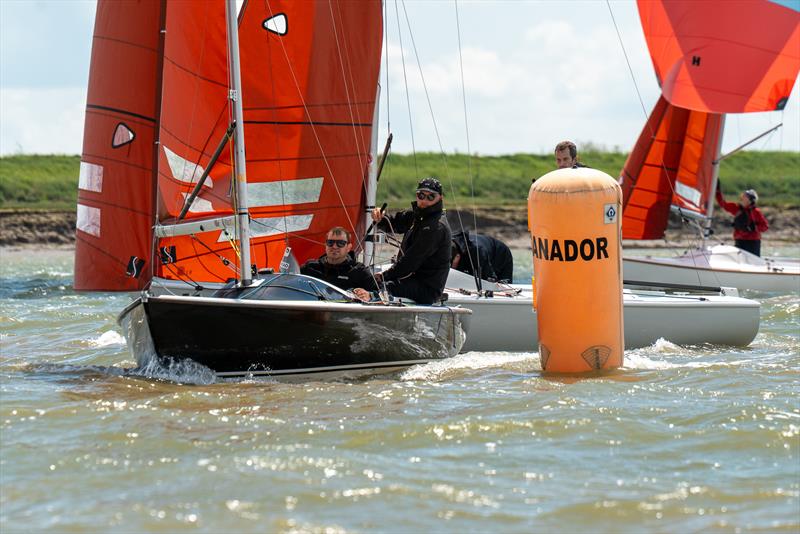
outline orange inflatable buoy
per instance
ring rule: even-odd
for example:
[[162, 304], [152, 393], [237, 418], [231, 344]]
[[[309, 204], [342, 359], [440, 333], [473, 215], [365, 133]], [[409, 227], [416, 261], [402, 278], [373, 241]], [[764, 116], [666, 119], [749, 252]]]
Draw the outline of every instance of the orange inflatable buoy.
[[539, 351], [543, 371], [557, 373], [575, 373], [615, 368], [622, 365], [624, 348], [622, 280], [621, 227], [621, 188], [613, 178], [600, 171], [587, 168], [553, 170], [537, 180], [531, 186], [528, 199], [528, 221], [531, 237], [534, 277], [533, 281], [538, 319]]

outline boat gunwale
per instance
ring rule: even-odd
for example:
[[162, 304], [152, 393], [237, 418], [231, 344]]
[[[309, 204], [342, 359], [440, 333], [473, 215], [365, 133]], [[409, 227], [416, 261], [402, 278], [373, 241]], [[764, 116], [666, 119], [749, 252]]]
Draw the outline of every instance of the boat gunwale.
[[275, 308], [297, 310], [324, 311], [349, 311], [357, 313], [369, 313], [373, 312], [386, 313], [405, 313], [412, 312], [421, 313], [470, 315], [473, 311], [457, 306], [392, 305], [376, 303], [349, 302], [309, 301], [281, 300], [254, 300], [213, 297], [170, 295], [144, 295], [123, 310], [122, 315], [138, 301], [160, 301], [174, 303], [182, 302], [210, 306], [241, 307], [248, 307], [274, 309]]

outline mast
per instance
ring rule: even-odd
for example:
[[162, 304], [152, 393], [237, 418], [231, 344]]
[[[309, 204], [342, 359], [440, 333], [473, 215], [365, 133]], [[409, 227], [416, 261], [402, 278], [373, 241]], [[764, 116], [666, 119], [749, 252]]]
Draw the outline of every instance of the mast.
[[[369, 154], [368, 177], [366, 187], [366, 201], [365, 228], [370, 228], [373, 223], [371, 213], [376, 204], [377, 180], [377, 153], [380, 94], [380, 84], [377, 84], [371, 134], [371, 141]], [[363, 262], [367, 265], [371, 265], [375, 249], [375, 244], [370, 240], [369, 236], [365, 236]]]
[[720, 126], [717, 145], [712, 163], [712, 176], [711, 185], [706, 211], [706, 219], [703, 234], [703, 241], [707, 237], [711, 226], [715, 199], [719, 175], [719, 165], [726, 118], [726, 114], [722, 114], [720, 118]]
[[241, 286], [249, 286], [252, 281], [250, 255], [249, 214], [248, 210], [243, 118], [238, 33], [238, 21], [236, 5], [236, 0], [226, 0], [227, 42], [230, 61], [230, 100], [232, 101], [233, 119], [235, 126], [234, 141], [235, 181], [236, 191], [234, 207], [236, 212], [237, 224], [239, 233], [240, 265], [239, 282]]

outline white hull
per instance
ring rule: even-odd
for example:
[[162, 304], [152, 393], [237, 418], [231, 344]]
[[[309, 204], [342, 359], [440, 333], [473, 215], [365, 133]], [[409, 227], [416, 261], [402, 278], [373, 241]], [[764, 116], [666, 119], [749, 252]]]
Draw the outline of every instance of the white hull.
[[800, 292], [800, 260], [789, 258], [761, 258], [731, 246], [720, 245], [708, 248], [696, 249], [677, 257], [623, 257], [624, 279], [656, 283], [735, 287], [742, 290], [752, 290], [772, 292], [791, 293]]
[[[661, 338], [680, 345], [710, 344], [744, 346], [750, 343], [758, 332], [760, 321], [760, 304], [752, 300], [719, 294], [696, 296], [669, 294], [659, 291], [632, 291], [626, 289], [624, 293], [624, 318], [625, 348], [631, 349], [649, 346]], [[501, 290], [490, 297], [463, 294], [456, 290], [448, 290], [448, 305], [459, 305], [473, 311], [469, 334], [461, 351], [538, 351], [538, 337], [536, 316], [532, 308], [531, 286], [513, 285], [513, 289], [519, 293], [506, 297]], [[448, 287], [470, 287], [471, 278], [451, 270]], [[489, 283], [489, 288], [497, 287]]]

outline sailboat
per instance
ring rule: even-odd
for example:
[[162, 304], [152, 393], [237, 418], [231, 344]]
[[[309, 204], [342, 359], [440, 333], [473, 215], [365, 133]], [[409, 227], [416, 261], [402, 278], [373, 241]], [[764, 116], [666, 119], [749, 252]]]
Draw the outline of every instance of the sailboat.
[[222, 376], [253, 375], [287, 376], [386, 371], [453, 356], [463, 347], [471, 311], [443, 305], [421, 306], [400, 302], [360, 303], [352, 295], [320, 280], [297, 273], [296, 263], [321, 255], [326, 231], [338, 225], [364, 235], [368, 198], [374, 205], [376, 116], [382, 29], [381, 2], [245, 2], [237, 17], [236, 0], [213, 0], [199, 3], [98, 0], [95, 26], [78, 197], [74, 285], [77, 290], [141, 292], [119, 316], [129, 347], [140, 366], [191, 359]]
[[720, 162], [740, 149], [722, 156], [721, 146], [726, 114], [782, 110], [786, 104], [800, 69], [800, 10], [786, 3], [761, 0], [748, 2], [639, 1], [638, 6], [643, 29], [662, 93], [623, 168], [621, 178], [623, 193], [623, 238], [635, 240], [659, 239], [663, 237], [671, 210], [694, 224], [703, 238], [700, 246], [675, 257], [638, 257], [626, 255], [623, 262], [625, 278], [651, 283], [718, 285], [763, 291], [800, 292], [800, 258], [763, 258], [729, 245], [709, 245], [705, 242], [713, 213]]

